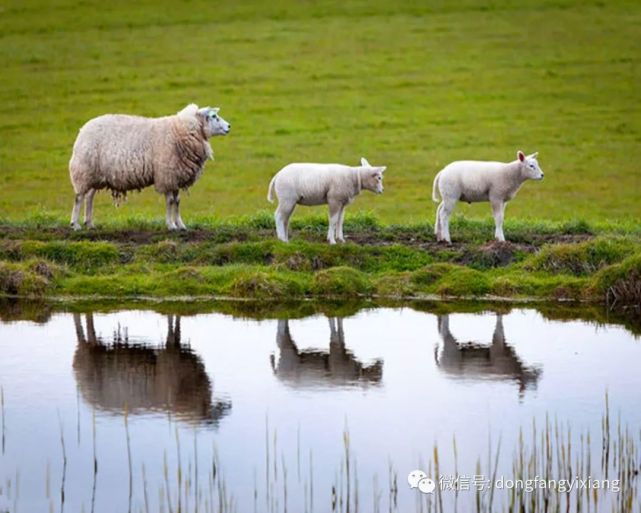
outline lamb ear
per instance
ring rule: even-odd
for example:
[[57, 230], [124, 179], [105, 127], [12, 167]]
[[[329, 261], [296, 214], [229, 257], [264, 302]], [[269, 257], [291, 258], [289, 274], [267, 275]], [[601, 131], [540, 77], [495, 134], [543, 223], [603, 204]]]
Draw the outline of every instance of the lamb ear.
[[363, 157], [362, 157], [360, 161], [362, 167], [372, 167], [368, 161]]
[[380, 166], [382, 167], [378, 167], [378, 169], [382, 175], [384, 173], [387, 167], [385, 166]]
[[522, 150], [518, 150], [517, 155], [517, 157], [520, 162], [524, 162], [525, 160], [525, 155]]
[[538, 156], [538, 152], [536, 152], [532, 154], [527, 157], [530, 158], [536, 159]]
[[215, 107], [210, 109], [212, 110], [214, 114], [218, 114], [218, 113], [220, 109], [221, 108]]

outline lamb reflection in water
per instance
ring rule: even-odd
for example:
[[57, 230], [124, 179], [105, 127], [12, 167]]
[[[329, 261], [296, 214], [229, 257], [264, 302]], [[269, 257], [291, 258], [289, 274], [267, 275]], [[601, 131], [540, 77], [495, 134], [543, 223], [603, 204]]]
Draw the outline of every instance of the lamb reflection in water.
[[201, 358], [188, 347], [181, 344], [181, 333], [180, 316], [167, 315], [167, 335], [165, 344], [158, 347], [147, 344], [130, 342], [126, 330], [116, 329], [110, 341], [96, 336], [93, 316], [90, 312], [86, 316], [86, 334], [79, 314], [73, 314], [78, 345], [74, 355], [73, 368], [78, 386], [84, 399], [95, 408], [119, 414], [124, 413], [125, 405], [130, 415], [154, 412], [168, 412], [183, 420], [199, 423], [216, 425], [231, 409], [231, 402], [222, 400], [212, 400], [212, 386]]
[[508, 344], [505, 339], [502, 316], [497, 314], [495, 327], [491, 345], [483, 346], [476, 342], [460, 342], [452, 335], [449, 325], [449, 315], [438, 315], [438, 329], [443, 343], [441, 348], [436, 353], [436, 358], [439, 368], [449, 375], [456, 377], [481, 380], [485, 379], [506, 380], [513, 380], [518, 383], [520, 396], [524, 394], [525, 390], [529, 388], [536, 388], [541, 373], [541, 369], [525, 365], [516, 353], [513, 347]]
[[276, 340], [280, 354], [277, 364], [275, 356], [271, 354], [271, 364], [275, 375], [286, 384], [297, 387], [348, 386], [362, 386], [379, 385], [382, 379], [383, 367], [383, 361], [378, 359], [369, 365], [365, 365], [354, 357], [352, 352], [346, 349], [342, 318], [329, 318], [330, 336], [329, 351], [315, 350], [299, 350], [295, 341], [291, 336], [288, 320], [278, 320]]

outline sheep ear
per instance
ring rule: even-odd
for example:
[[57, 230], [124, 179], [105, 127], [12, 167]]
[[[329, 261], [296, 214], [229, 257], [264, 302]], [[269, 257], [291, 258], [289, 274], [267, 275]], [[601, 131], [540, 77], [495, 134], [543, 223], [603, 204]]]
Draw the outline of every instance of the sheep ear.
[[212, 110], [214, 114], [218, 114], [218, 113], [220, 109], [221, 108], [215, 107], [210, 109]]
[[372, 167], [368, 161], [363, 157], [362, 157], [360, 161], [362, 167]]
[[525, 160], [525, 155], [520, 149], [517, 153], [517, 157], [520, 162], [524, 162]]
[[380, 166], [382, 167], [378, 167], [378, 169], [382, 175], [385, 172], [386, 168], [386, 166]]
[[538, 156], [538, 152], [536, 152], [532, 154], [527, 157], [530, 158], [536, 159]]
[[195, 104], [191, 103], [178, 112], [177, 115], [186, 115], [193, 116], [198, 110], [198, 106]]

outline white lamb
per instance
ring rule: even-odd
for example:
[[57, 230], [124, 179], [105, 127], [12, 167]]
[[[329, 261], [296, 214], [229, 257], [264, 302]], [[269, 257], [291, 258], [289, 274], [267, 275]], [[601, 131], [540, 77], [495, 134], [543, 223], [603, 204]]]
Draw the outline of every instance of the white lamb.
[[517, 151], [517, 160], [509, 163], [476, 161], [458, 161], [449, 164], [435, 176], [433, 187], [433, 198], [434, 202], [439, 202], [438, 191], [442, 200], [436, 212], [435, 233], [438, 241], [451, 242], [449, 227], [449, 219], [457, 201], [463, 201], [468, 203], [490, 201], [495, 221], [495, 236], [498, 241], [505, 241], [503, 230], [504, 209], [507, 202], [514, 198], [523, 183], [529, 179], [542, 180], [545, 175], [539, 166], [536, 153], [526, 157], [522, 151]]
[[380, 194], [383, 190], [383, 173], [387, 167], [373, 167], [362, 157], [360, 166], [354, 167], [338, 164], [295, 163], [287, 165], [274, 176], [270, 183], [267, 199], [273, 203], [273, 191], [277, 195], [279, 204], [275, 214], [275, 219], [278, 239], [288, 242], [288, 228], [290, 216], [297, 204], [309, 206], [325, 204], [329, 205], [329, 227], [327, 237], [330, 244], [335, 244], [337, 240], [344, 243], [343, 226], [345, 207], [364, 189]]
[[71, 180], [75, 193], [75, 200], [70, 225], [76, 230], [80, 229], [79, 218], [82, 205], [86, 198], [85, 226], [93, 227], [93, 199], [97, 190], [108, 189], [115, 198], [126, 195], [127, 191], [140, 190], [153, 184], [157, 191], [166, 196], [166, 225], [171, 230], [186, 228], [181, 218], [179, 208], [180, 203], [179, 190], [189, 188], [201, 176], [206, 161], [213, 158], [213, 152], [207, 139], [216, 135], [227, 135], [231, 125], [218, 116], [219, 109], [207, 107], [199, 109], [197, 105], [191, 104], [175, 115], [155, 118], [116, 114], [103, 115], [89, 121], [81, 128], [74, 145], [69, 167]]

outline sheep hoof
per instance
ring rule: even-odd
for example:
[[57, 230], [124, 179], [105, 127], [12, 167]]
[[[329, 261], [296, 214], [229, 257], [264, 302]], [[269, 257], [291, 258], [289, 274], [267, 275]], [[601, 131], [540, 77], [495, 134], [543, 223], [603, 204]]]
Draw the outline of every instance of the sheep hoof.
[[81, 230], [82, 227], [81, 226], [79, 223], [71, 223], [71, 227], [74, 231], [78, 231]]
[[186, 231], [187, 229], [187, 227], [183, 224], [179, 224], [178, 226], [177, 224], [177, 229], [181, 231]]
[[85, 228], [88, 229], [94, 229], [95, 227], [95, 225], [91, 222], [89, 223], [85, 222], [84, 225]]
[[174, 224], [168, 224], [167, 227], [168, 230], [171, 231], [175, 231], [177, 230], [177, 226]]
[[345, 243], [345, 238], [338, 238], [337, 241], [341, 243]]

